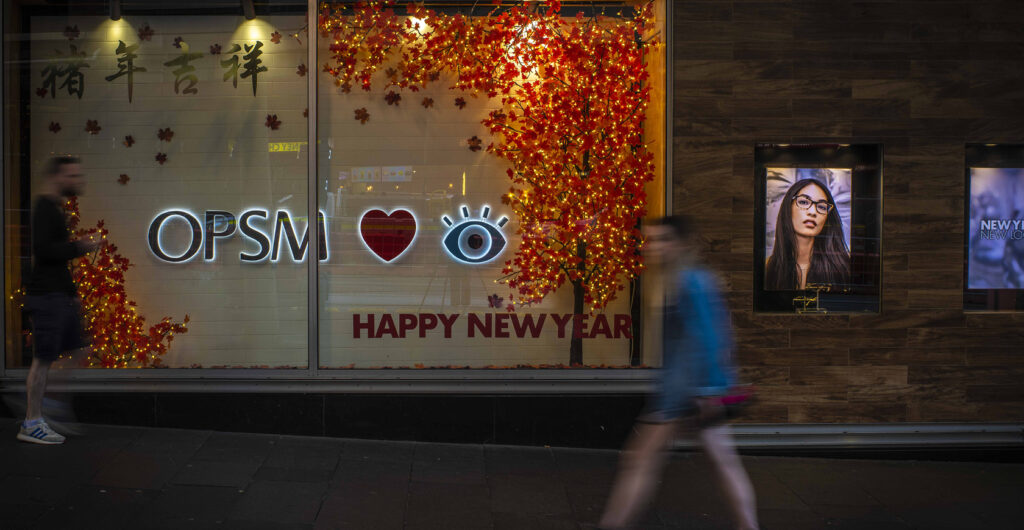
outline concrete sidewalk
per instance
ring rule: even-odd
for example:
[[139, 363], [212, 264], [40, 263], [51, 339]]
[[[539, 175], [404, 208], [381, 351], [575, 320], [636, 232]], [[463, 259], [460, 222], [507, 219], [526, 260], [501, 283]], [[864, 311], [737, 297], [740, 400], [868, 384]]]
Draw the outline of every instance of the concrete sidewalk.
[[[84, 436], [70, 438], [64, 446], [37, 446], [16, 441], [16, 421], [0, 418], [0, 526], [4, 528], [174, 528], [524, 529], [529, 530], [585, 528], [599, 517], [614, 473], [617, 455], [614, 451], [373, 441], [91, 425]], [[758, 495], [759, 512], [765, 529], [1018, 528], [1024, 513], [1024, 464], [847, 460], [771, 457], [744, 457]], [[640, 528], [729, 529], [730, 525], [707, 465], [699, 455], [677, 454], [672, 458], [658, 496]]]

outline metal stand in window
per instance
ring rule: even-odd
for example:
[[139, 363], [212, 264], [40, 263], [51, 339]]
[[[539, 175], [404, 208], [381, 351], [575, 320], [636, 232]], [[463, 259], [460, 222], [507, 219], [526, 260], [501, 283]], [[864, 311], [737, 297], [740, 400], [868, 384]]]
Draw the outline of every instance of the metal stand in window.
[[[820, 296], [821, 292], [829, 292], [833, 289], [831, 284], [807, 284], [804, 290], [806, 294], [794, 298], [793, 303], [797, 314], [805, 314], [809, 313], [816, 314], [827, 314], [828, 310], [820, 306]], [[809, 294], [813, 290], [813, 297]]]

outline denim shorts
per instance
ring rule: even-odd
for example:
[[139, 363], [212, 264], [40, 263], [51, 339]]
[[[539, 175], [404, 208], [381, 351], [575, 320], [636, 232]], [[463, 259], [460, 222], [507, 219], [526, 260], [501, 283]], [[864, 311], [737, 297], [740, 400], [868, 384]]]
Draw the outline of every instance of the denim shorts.
[[63, 353], [79, 349], [89, 345], [84, 339], [81, 306], [77, 298], [61, 293], [49, 293], [40, 295], [27, 295], [25, 301], [25, 308], [31, 324], [33, 351], [34, 357], [45, 362], [53, 362]]

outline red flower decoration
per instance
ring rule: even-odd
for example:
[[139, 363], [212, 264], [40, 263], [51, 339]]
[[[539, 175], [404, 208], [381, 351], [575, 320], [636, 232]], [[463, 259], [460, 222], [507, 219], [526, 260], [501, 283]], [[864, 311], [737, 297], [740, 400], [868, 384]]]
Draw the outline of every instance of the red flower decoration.
[[126, 147], [130, 148], [135, 142], [134, 138], [130, 135], [128, 135], [123, 142], [123, 143]]
[[306, 75], [307, 71], [305, 64], [301, 64], [299, 65], [298, 65], [296, 73], [301, 77]]
[[280, 126], [282, 122], [277, 119], [277, 115], [275, 113], [274, 115], [268, 114], [266, 119], [265, 126], [273, 130], [277, 130]]
[[434, 103], [434, 99], [427, 97], [425, 97], [422, 102], [421, 104], [422, 104], [424, 108], [429, 108], [433, 107]]
[[469, 149], [474, 152], [480, 151], [482, 148], [482, 140], [478, 137], [475, 134], [472, 138], [468, 139]]
[[279, 44], [281, 40], [281, 35], [278, 31], [274, 31], [271, 35], [271, 42], [275, 44]]
[[365, 108], [355, 109], [355, 119], [363, 124], [367, 122], [369, 118], [369, 114]]
[[123, 185], [126, 185], [130, 179], [130, 177], [126, 174], [120, 174], [119, 179], [118, 177], [118, 182]]
[[398, 73], [397, 69], [390, 67], [385, 72], [386, 76], [390, 78], [392, 78], [396, 77]]
[[307, 118], [308, 118], [308, 108], [306, 108], [305, 110], [304, 108], [303, 116]]
[[98, 125], [98, 120], [89, 120], [88, 119], [84, 130], [90, 134], [97, 135], [102, 128]]
[[493, 294], [488, 297], [488, 303], [490, 308], [500, 308], [502, 303], [504, 299], [497, 294]]
[[49, 130], [54, 133], [58, 133], [61, 129], [61, 125], [57, 122], [50, 122], [49, 129]]
[[222, 49], [220, 45], [218, 44], [214, 44], [210, 46], [210, 54], [212, 55], [216, 55], [221, 54]]
[[162, 165], [167, 161], [167, 155], [164, 153], [160, 152], [155, 156], [155, 160]]
[[41, 98], [45, 97], [48, 93], [48, 90], [45, 88], [38, 88], [36, 91], [37, 96], [41, 97]]
[[183, 37], [177, 36], [179, 37], [175, 37], [175, 38], [172, 45], [175, 47], [180, 49], [183, 42], [184, 42], [182, 38]]
[[339, 85], [343, 93], [350, 93], [352, 87], [351, 83], [347, 82], [346, 82]]
[[66, 26], [65, 31], [64, 29], [63, 35], [69, 40], [74, 40], [80, 36], [80, 32], [76, 24], [73, 26]]
[[440, 72], [436, 71], [432, 71], [428, 76], [429, 80], [432, 81], [437, 81], [440, 77]]
[[145, 41], [150, 41], [154, 34], [154, 30], [146, 23], [139, 27], [137, 32], [140, 40]]
[[464, 109], [466, 105], [466, 101], [463, 97], [459, 97], [455, 99], [455, 104], [459, 109]]
[[158, 139], [163, 141], [170, 142], [172, 139], [174, 134], [170, 127], [163, 129], [158, 129]]
[[385, 95], [385, 99], [389, 105], [398, 105], [401, 99], [401, 95], [395, 91], [390, 91]]

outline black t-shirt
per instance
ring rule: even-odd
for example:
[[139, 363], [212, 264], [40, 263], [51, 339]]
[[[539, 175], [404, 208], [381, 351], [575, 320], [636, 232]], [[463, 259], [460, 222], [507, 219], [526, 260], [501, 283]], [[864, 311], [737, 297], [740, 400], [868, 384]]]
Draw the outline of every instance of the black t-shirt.
[[85, 253], [81, 246], [71, 241], [65, 215], [59, 204], [47, 196], [39, 196], [36, 201], [32, 213], [32, 252], [33, 262], [31, 275], [26, 290], [27, 294], [63, 293], [72, 296], [78, 296], [68, 265], [69, 261]]

